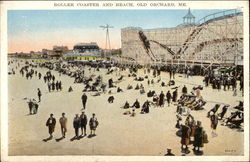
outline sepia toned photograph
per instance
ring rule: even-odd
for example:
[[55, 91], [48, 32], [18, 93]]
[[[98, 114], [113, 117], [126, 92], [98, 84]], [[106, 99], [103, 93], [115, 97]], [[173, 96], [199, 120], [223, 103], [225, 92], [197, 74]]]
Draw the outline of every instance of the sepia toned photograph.
[[[250, 110], [245, 111], [245, 107], [249, 104], [246, 94], [249, 90], [248, 71], [245, 60], [249, 58], [249, 52], [245, 53], [246, 43], [244, 25], [246, 23], [244, 6], [236, 5], [230, 8], [194, 8], [190, 5], [181, 8], [162, 9], [155, 6], [163, 7], [171, 3], [145, 3], [150, 7], [155, 8], [114, 9], [110, 8], [95, 9], [64, 9], [54, 7], [67, 5], [52, 2], [53, 9], [7, 9], [6, 14], [6, 70], [6, 102], [7, 116], [6, 121], [8, 129], [0, 133], [7, 133], [7, 156], [115, 156], [176, 156], [181, 156], [185, 162], [185, 156], [193, 157], [222, 156], [234, 157], [249, 156], [245, 154], [248, 141], [244, 135], [249, 133], [248, 114]], [[144, 5], [138, 2], [136, 7]], [[87, 4], [95, 7], [98, 4]], [[68, 4], [74, 7], [77, 3]], [[124, 3], [119, 7], [129, 5]]]

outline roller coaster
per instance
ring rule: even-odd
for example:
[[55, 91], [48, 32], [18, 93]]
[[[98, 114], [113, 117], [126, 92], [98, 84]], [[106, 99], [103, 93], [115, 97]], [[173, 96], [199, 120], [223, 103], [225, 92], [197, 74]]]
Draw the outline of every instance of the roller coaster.
[[[158, 64], [169, 64], [167, 63], [176, 64], [211, 66], [217, 65], [226, 66], [239, 65], [243, 58], [243, 13], [238, 9], [234, 9], [230, 10], [227, 10], [208, 15], [196, 22], [196, 24], [191, 26], [179, 26], [170, 30], [160, 29], [151, 29], [145, 30], [141, 29], [137, 29], [137, 34], [131, 35], [138, 38], [130, 39], [130, 47], [124, 50], [123, 52], [131, 53], [130, 57], [133, 56], [133, 48], [137, 48], [137, 55], [140, 55], [140, 59], [143, 59], [144, 64], [148, 59], [151, 63]], [[139, 48], [140, 45], [144, 48]]]

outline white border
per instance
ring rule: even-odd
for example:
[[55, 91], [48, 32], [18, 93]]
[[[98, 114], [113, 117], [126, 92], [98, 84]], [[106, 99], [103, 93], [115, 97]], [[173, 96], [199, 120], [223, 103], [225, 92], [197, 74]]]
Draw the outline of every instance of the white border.
[[[249, 29], [249, 2], [247, 1], [164, 1], [159, 1], [161, 3], [185, 3], [188, 5], [185, 7], [149, 7], [152, 2], [156, 3], [157, 1], [119, 1], [122, 2], [129, 2], [134, 3], [134, 6], [138, 3], [145, 3], [149, 4], [147, 7], [105, 7], [54, 7], [54, 3], [59, 3], [60, 1], [18, 1], [6, 1], [4, 2], [0, 2], [1, 19], [1, 53], [0, 57], [1, 63], [1, 134], [1, 155], [2, 161], [17, 161], [22, 162], [35, 161], [37, 162], [42, 161], [79, 161], [248, 161], [249, 159]], [[59, 10], [100, 9], [169, 9], [185, 9], [190, 8], [195, 9], [225, 9], [229, 8], [232, 9], [242, 7], [244, 22], [244, 92], [245, 121], [244, 136], [244, 156], [184, 156], [186, 157], [178, 156], [171, 157], [151, 156], [8, 156], [8, 108], [8, 94], [7, 55], [7, 10], [13, 10], [17, 9], [22, 10]], [[106, 2], [98, 1], [61, 1], [63, 3], [79, 3], [96, 2], [101, 5]], [[110, 3], [120, 2], [118, 1], [107, 1]]]

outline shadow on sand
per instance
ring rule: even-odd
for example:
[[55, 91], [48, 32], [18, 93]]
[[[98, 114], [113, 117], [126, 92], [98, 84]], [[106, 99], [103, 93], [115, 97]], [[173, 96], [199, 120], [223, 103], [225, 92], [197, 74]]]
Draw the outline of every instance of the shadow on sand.
[[45, 142], [52, 140], [52, 137], [49, 137], [42, 140]]
[[92, 134], [88, 135], [88, 138], [92, 138], [96, 136], [96, 134]]
[[74, 137], [70, 139], [70, 141], [79, 140], [85, 137], [87, 135], [81, 135], [77, 137], [75, 135]]
[[65, 138], [63, 137], [55, 139], [57, 143], [58, 142], [59, 142], [63, 139]]

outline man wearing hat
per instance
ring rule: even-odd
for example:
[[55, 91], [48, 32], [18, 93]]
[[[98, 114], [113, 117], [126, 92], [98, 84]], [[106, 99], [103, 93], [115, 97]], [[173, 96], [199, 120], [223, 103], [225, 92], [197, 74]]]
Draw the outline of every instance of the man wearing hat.
[[67, 130], [66, 126], [67, 122], [67, 118], [65, 117], [65, 113], [62, 113], [62, 116], [59, 120], [61, 127], [61, 129], [62, 137], [65, 138], [65, 135]]
[[73, 121], [73, 126], [75, 130], [75, 138], [78, 138], [79, 136], [80, 120], [80, 119], [77, 113]]
[[56, 120], [53, 116], [53, 114], [50, 114], [50, 116], [47, 121], [46, 124], [46, 125], [48, 128], [50, 136], [51, 139], [53, 137], [52, 133], [53, 134], [56, 123]]
[[83, 135], [83, 128], [84, 130], [84, 135], [86, 135], [86, 129], [87, 121], [87, 117], [84, 111], [83, 111], [81, 115], [80, 116], [80, 123], [81, 131], [81, 135]]
[[88, 96], [84, 93], [81, 98], [82, 99], [83, 109], [87, 108], [86, 107], [87, 97]]
[[94, 136], [95, 135], [95, 131], [97, 127], [99, 124], [99, 123], [96, 117], [95, 118], [95, 113], [93, 113], [91, 118], [89, 122], [90, 129], [91, 131], [90, 135], [92, 135], [92, 131]]

